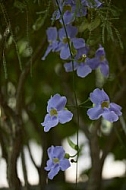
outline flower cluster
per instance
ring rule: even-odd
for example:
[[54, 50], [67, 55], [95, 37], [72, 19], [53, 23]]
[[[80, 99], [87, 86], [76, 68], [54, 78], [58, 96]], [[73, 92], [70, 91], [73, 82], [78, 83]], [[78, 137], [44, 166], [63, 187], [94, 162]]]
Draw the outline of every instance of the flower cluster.
[[[78, 28], [74, 25], [72, 25], [74, 21], [78, 18], [83, 17], [87, 15], [87, 9], [97, 9], [102, 8], [102, 3], [98, 0], [78, 0], [80, 1], [74, 0], [56, 0], [57, 9], [52, 16], [52, 20], [59, 20], [59, 22], [62, 27], [57, 29], [56, 27], [49, 27], [46, 32], [47, 38], [49, 44], [43, 57], [42, 56], [42, 60], [46, 60], [45, 59], [51, 51], [58, 53], [61, 59], [65, 61], [64, 68], [66, 72], [72, 72], [76, 71], [78, 77], [84, 78], [94, 70], [99, 68], [103, 76], [107, 78], [109, 75], [109, 65], [106, 56], [104, 48], [99, 44], [98, 48], [94, 54], [94, 57], [90, 56], [90, 47], [86, 43], [86, 42], [83, 38], [77, 37], [78, 33]], [[93, 106], [87, 110], [87, 114], [91, 120], [96, 120], [102, 117], [107, 120], [111, 122], [116, 122], [122, 114], [120, 106], [114, 103], [110, 103], [109, 97], [103, 89], [96, 88], [90, 95], [89, 98], [93, 104]], [[72, 120], [73, 116], [72, 112], [65, 107], [67, 102], [67, 98], [58, 94], [53, 95], [48, 101], [47, 106], [47, 113], [44, 120], [45, 121], [40, 124], [44, 127], [44, 131], [47, 132], [52, 128], [58, 125], [59, 123], [64, 124]], [[62, 146], [50, 146], [47, 151], [49, 159], [45, 168], [46, 171], [49, 171], [48, 176], [49, 179], [53, 179], [55, 175], [57, 175], [60, 170], [63, 171], [70, 167], [69, 156], [67, 158], [64, 150]]]
[[98, 0], [90, 0], [92, 1], [82, 0], [77, 1], [75, 0], [58, 0], [56, 1], [57, 9], [53, 14], [52, 19], [59, 20], [62, 26], [63, 27], [58, 29], [55, 27], [49, 27], [46, 32], [49, 45], [43, 57], [42, 56], [42, 60], [45, 60], [46, 57], [51, 51], [59, 53], [61, 59], [63, 60], [67, 60], [67, 61], [64, 65], [65, 71], [68, 72], [77, 71], [77, 75], [82, 78], [86, 77], [86, 76], [94, 70], [98, 68], [100, 68], [102, 74], [106, 77], [108, 77], [109, 73], [108, 60], [107, 62], [104, 49], [100, 44], [99, 47], [96, 51], [95, 56], [94, 58], [89, 58], [88, 55], [90, 51], [90, 47], [86, 44], [84, 39], [82, 38], [78, 38], [77, 36], [78, 32], [78, 28], [77, 27], [72, 25], [75, 20], [75, 18], [80, 17], [86, 16], [87, 12], [87, 10], [93, 8], [97, 8], [95, 9], [102, 7], [102, 3]]
[[53, 12], [52, 20], [58, 20], [62, 23], [63, 21], [66, 25], [71, 23], [78, 17], [82, 17], [87, 15], [88, 8], [98, 8], [103, 4], [98, 0], [91, 1], [87, 0], [78, 0], [80, 1], [72, 0], [57, 0], [56, 3], [57, 1], [56, 6], [57, 4], [57, 10]]

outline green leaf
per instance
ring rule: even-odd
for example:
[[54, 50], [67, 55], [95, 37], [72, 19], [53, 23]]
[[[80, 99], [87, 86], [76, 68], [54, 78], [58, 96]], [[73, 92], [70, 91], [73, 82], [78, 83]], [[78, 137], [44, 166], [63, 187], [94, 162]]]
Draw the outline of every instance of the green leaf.
[[82, 32], [86, 30], [87, 29], [88, 29], [89, 24], [86, 20], [85, 22], [81, 22], [83, 23], [79, 26], [78, 25], [79, 32]]
[[91, 22], [88, 26], [89, 31], [93, 31], [95, 29], [99, 26], [101, 21], [100, 18], [96, 17], [93, 22]]

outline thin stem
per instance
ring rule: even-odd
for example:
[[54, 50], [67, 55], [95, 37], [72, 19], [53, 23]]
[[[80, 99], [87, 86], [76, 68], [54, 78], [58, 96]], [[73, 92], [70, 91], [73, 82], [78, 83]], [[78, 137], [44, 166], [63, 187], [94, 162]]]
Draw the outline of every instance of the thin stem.
[[[77, 97], [75, 89], [75, 81], [74, 68], [74, 64], [73, 59], [74, 61], [73, 56], [71, 50], [71, 46], [69, 40], [68, 34], [67, 33], [66, 26], [62, 15], [62, 19], [61, 17], [63, 25], [65, 31], [66, 37], [68, 40], [68, 46], [70, 51], [70, 55], [72, 60], [71, 59], [72, 63], [72, 67], [73, 73], [72, 71], [73, 75], [72, 74], [73, 78], [73, 93], [75, 102], [75, 106], [77, 111], [77, 122], [79, 127], [79, 110], [77, 101]], [[78, 181], [77, 179], [78, 171], [78, 162], [77, 162], [76, 167], [76, 187], [77, 189], [77, 185]], [[56, 0], [57, 5], [60, 13], [61, 16], [62, 14], [62, 12], [60, 8], [58, 0]], [[79, 143], [79, 137], [78, 128], [77, 130], [77, 147]], [[78, 154], [77, 156], [77, 161], [78, 161]]]

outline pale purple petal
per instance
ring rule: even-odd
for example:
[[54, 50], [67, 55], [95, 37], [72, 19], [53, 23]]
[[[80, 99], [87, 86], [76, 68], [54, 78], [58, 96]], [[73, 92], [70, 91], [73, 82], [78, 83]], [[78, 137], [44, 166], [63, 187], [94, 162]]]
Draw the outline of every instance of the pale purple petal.
[[54, 168], [52, 168], [48, 174], [48, 178], [51, 179], [53, 179], [55, 175], [57, 175], [60, 170], [59, 165], [57, 163]]
[[71, 55], [69, 47], [66, 43], [61, 49], [60, 54], [60, 58], [64, 60], [68, 59]]
[[77, 74], [78, 76], [83, 78], [87, 76], [88, 74], [92, 72], [91, 68], [87, 65], [82, 63], [78, 66], [77, 70]]
[[42, 60], [46, 60], [45, 59], [52, 49], [52, 46], [49, 45], [47, 48], [47, 49], [43, 57], [42, 56]]
[[90, 99], [93, 103], [97, 105], [103, 103], [101, 102], [108, 101], [109, 103], [109, 97], [108, 96], [103, 89], [101, 90], [97, 88], [98, 89], [96, 89], [91, 93], [90, 94]]
[[110, 109], [109, 107], [110, 111], [113, 111], [119, 116], [123, 115], [122, 114], [121, 109], [123, 108], [115, 103], [110, 103]]
[[109, 109], [105, 111], [102, 113], [103, 118], [111, 122], [114, 122], [118, 120], [118, 116], [114, 111], [110, 111]]
[[47, 166], [43, 168], [47, 171], [49, 171], [52, 167], [54, 164], [51, 159], [47, 161]]
[[107, 60], [105, 61], [103, 62], [105, 63], [101, 63], [99, 67], [100, 67], [101, 73], [106, 77], [108, 77], [109, 73], [109, 68]]
[[51, 128], [57, 125], [59, 121], [57, 117], [55, 116], [51, 117], [48, 113], [45, 117], [44, 122], [40, 124], [43, 126], [44, 126], [44, 131], [47, 132], [51, 129], [49, 128]]
[[58, 118], [60, 123], [63, 124], [70, 121], [72, 119], [73, 115], [71, 112], [66, 109], [63, 110], [58, 112]]
[[[69, 25], [66, 26], [67, 35], [70, 39], [75, 37], [78, 31], [78, 30], [75, 26]], [[62, 29], [59, 29], [59, 38], [62, 42], [63, 38], [66, 38], [66, 33], [64, 28], [60, 28]]]
[[46, 32], [47, 33], [47, 37], [49, 42], [56, 41], [57, 37], [57, 28], [55, 27], [49, 27]]
[[[74, 21], [74, 14], [70, 11], [66, 11], [63, 16], [64, 22], [65, 24], [69, 24]], [[62, 21], [61, 20], [61, 22], [62, 22]]]
[[100, 45], [100, 46], [97, 50], [95, 54], [96, 58], [97, 57], [105, 56], [105, 52], [103, 47]]
[[47, 149], [47, 152], [50, 159], [52, 159], [53, 155], [53, 154], [55, 147], [53, 145]]
[[68, 36], [72, 39], [73, 38], [77, 35], [78, 31], [77, 27], [71, 25], [67, 25], [66, 28]]
[[82, 38], [73, 38], [72, 40], [74, 48], [77, 49], [85, 47], [85, 40]]
[[62, 146], [56, 146], [54, 150], [53, 151], [53, 157], [55, 157], [59, 159], [60, 160], [64, 158], [65, 154], [65, 152]]
[[91, 120], [95, 120], [99, 119], [101, 115], [103, 112], [103, 110], [100, 105], [98, 106], [93, 107], [95, 108], [91, 108], [87, 110], [87, 114]]
[[60, 168], [63, 172], [64, 171], [68, 168], [70, 167], [70, 163], [68, 159], [64, 159], [60, 161]]
[[74, 70], [76, 70], [78, 66], [78, 63], [74, 61], [73, 65], [72, 62], [66, 63], [64, 65], [65, 71], [68, 72], [72, 72], [74, 67]]
[[91, 69], [95, 70], [96, 69], [97, 69], [100, 63], [99, 62], [99, 58], [95, 57], [90, 59], [89, 57], [87, 60], [87, 62]]
[[61, 110], [65, 107], [67, 100], [65, 96], [60, 96], [59, 94], [55, 94], [54, 96], [49, 99], [47, 108], [47, 112], [49, 112], [52, 108], [56, 108], [57, 112], [59, 110]]

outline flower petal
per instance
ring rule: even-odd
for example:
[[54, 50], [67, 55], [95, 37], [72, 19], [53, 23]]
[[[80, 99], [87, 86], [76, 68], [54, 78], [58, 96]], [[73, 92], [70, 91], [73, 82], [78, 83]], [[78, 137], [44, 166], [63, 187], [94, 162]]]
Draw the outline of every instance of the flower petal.
[[[70, 39], [75, 37], [78, 32], [78, 31], [77, 27], [71, 25], [67, 25], [66, 28], [67, 34]], [[64, 29], [65, 28], [61, 28], [60, 30], [59, 28], [59, 38], [62, 42], [63, 38], [66, 38], [66, 33]]]
[[105, 50], [104, 49], [100, 44], [99, 47], [96, 52], [95, 55], [97, 57], [105, 56]]
[[73, 38], [72, 40], [74, 48], [77, 49], [85, 47], [85, 40], [82, 38]]
[[109, 109], [105, 111], [102, 113], [103, 118], [111, 122], [114, 122], [118, 120], [118, 116], [114, 111], [110, 111]]
[[64, 171], [68, 168], [70, 167], [70, 163], [68, 159], [63, 159], [62, 161], [61, 159], [59, 166], [60, 164], [60, 168], [63, 172]]
[[51, 170], [51, 169], [54, 165], [54, 164], [50, 158], [47, 162], [47, 166], [43, 168], [47, 171]]
[[56, 41], [57, 37], [57, 28], [55, 27], [49, 27], [46, 32], [47, 33], [47, 37], [49, 42], [54, 41]]
[[63, 110], [58, 112], [58, 118], [60, 123], [63, 124], [70, 121], [72, 119], [73, 115], [71, 112], [65, 109]]
[[42, 122], [41, 125], [44, 126], [44, 131], [47, 132], [53, 127], [57, 125], [58, 123], [59, 122], [57, 117], [55, 116], [52, 117], [48, 114], [46, 114], [43, 124]]
[[47, 49], [43, 57], [42, 56], [42, 60], [46, 60], [45, 59], [52, 49], [52, 46], [50, 44], [47, 48]]
[[103, 103], [101, 102], [108, 101], [109, 103], [109, 97], [108, 96], [103, 89], [101, 90], [98, 88], [97, 88], [91, 93], [90, 94], [90, 99], [93, 103], [97, 105]]
[[75, 71], [76, 70], [78, 66], [77, 62], [74, 61], [73, 65], [72, 66], [72, 62], [66, 63], [64, 65], [65, 71], [68, 72], [72, 72], [73, 70], [73, 66]]
[[[74, 14], [70, 11], [67, 10], [64, 14], [63, 16], [64, 22], [65, 24], [69, 24], [74, 21]], [[61, 20], [61, 22], [62, 22], [62, 21]]]
[[65, 152], [62, 146], [55, 146], [53, 150], [53, 157], [58, 158], [60, 160], [64, 158]]
[[101, 106], [96, 106], [93, 108], [88, 109], [87, 114], [91, 120], [95, 120], [99, 119], [102, 113], [103, 113], [103, 109], [102, 111]]
[[59, 94], [55, 94], [54, 96], [49, 99], [47, 108], [47, 112], [51, 112], [49, 111], [53, 108], [57, 110], [58, 111], [64, 109], [64, 108], [66, 104], [67, 100], [65, 96], [60, 96]]
[[111, 111], [113, 111], [119, 116], [123, 115], [122, 114], [121, 109], [123, 108], [115, 103], [110, 103], [110, 107], [109, 110]]
[[53, 145], [47, 149], [47, 152], [50, 159], [51, 159], [53, 155], [53, 151], [55, 147]]
[[109, 68], [107, 60], [104, 61], [104, 62], [99, 65], [101, 72], [105, 77], [108, 77], [109, 73]]
[[67, 44], [65, 44], [61, 49], [60, 54], [60, 58], [64, 60], [68, 59], [71, 55], [70, 52], [69, 48]]
[[56, 164], [54, 168], [52, 168], [48, 174], [48, 178], [51, 179], [53, 179], [55, 175], [57, 175], [60, 170], [60, 168], [58, 164]]
[[77, 69], [77, 74], [78, 76], [83, 78], [87, 76], [87, 75], [93, 71], [91, 69], [88, 65], [84, 64], [80, 64]]
[[95, 70], [96, 69], [97, 69], [100, 63], [99, 62], [99, 58], [93, 57], [95, 58], [90, 58], [92, 59], [88, 58], [87, 61], [87, 62], [91, 69]]
[[67, 25], [66, 27], [67, 33], [70, 38], [71, 39], [75, 37], [77, 35], [78, 31], [77, 27], [71, 25]]

